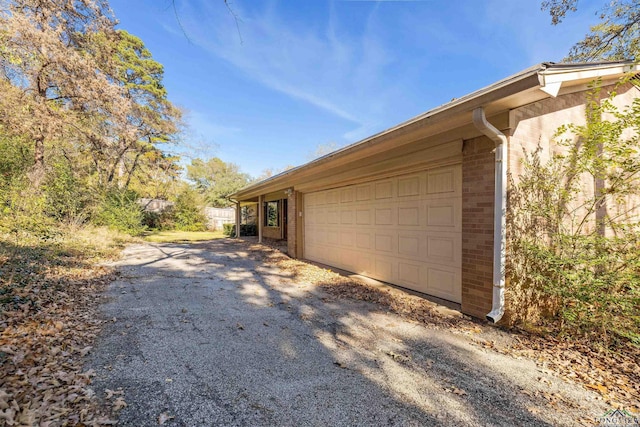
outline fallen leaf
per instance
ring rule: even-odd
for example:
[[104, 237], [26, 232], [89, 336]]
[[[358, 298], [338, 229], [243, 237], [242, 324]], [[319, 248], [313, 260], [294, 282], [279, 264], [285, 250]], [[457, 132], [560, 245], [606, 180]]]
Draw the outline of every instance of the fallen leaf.
[[119, 397], [114, 401], [113, 408], [113, 410], [117, 412], [126, 407], [127, 407], [127, 404], [124, 399], [125, 398]]
[[586, 384], [585, 386], [588, 388], [598, 391], [602, 394], [604, 394], [608, 392], [608, 388], [607, 387], [600, 384]]
[[453, 389], [453, 393], [459, 395], [459, 396], [463, 396], [467, 395], [467, 392], [461, 389], [454, 387]]
[[165, 412], [162, 412], [158, 417], [158, 424], [161, 425], [165, 424], [166, 422], [175, 418], [174, 416], [170, 415]]

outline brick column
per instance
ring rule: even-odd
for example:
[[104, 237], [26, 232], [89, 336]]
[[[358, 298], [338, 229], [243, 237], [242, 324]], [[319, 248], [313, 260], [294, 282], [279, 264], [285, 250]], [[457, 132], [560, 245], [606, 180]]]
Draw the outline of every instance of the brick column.
[[493, 272], [494, 185], [495, 179], [494, 173], [495, 163], [494, 144], [487, 136], [464, 141], [462, 171], [462, 312], [483, 319], [491, 309], [492, 302]]

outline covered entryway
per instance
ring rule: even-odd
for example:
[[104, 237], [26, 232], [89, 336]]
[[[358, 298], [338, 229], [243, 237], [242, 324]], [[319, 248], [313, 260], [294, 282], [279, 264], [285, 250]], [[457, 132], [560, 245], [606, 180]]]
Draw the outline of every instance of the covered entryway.
[[304, 258], [333, 266], [455, 302], [461, 302], [461, 165], [453, 165], [364, 183], [304, 194]]

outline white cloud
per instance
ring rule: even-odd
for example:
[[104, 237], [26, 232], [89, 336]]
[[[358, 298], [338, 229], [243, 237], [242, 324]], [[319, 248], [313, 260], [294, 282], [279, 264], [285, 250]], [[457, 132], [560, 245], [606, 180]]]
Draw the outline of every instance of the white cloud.
[[351, 139], [369, 129], [376, 118], [386, 113], [381, 106], [389, 104], [387, 97], [394, 92], [393, 82], [382, 78], [395, 55], [375, 36], [379, 30], [376, 18], [377, 4], [372, 6], [364, 30], [356, 34], [330, 11], [327, 19], [312, 25], [303, 27], [299, 22], [290, 22], [279, 16], [273, 8], [268, 6], [263, 10], [247, 12], [234, 3], [233, 10], [238, 15], [241, 39], [236, 28], [234, 18], [224, 9], [215, 4], [201, 2], [192, 8], [187, 3], [180, 12], [183, 17], [183, 24], [194, 43], [236, 67], [251, 78], [267, 87], [307, 103], [347, 121], [353, 130], [345, 133], [345, 138]]
[[[314, 21], [293, 19], [278, 9], [278, 3], [274, 1], [245, 8], [235, 1], [231, 6], [238, 22], [221, 1], [192, 0], [180, 3], [181, 22], [190, 40], [216, 57], [224, 60], [255, 81], [273, 90], [316, 107], [345, 121], [349, 128], [342, 135], [346, 142], [351, 142], [368, 136], [388, 126], [391, 117], [400, 121], [409, 118], [395, 116], [398, 104], [410, 105], [416, 114], [434, 106], [428, 95], [432, 93], [423, 82], [433, 81], [435, 85], [453, 63], [457, 67], [473, 72], [476, 66], [488, 66], [503, 74], [493, 77], [478, 73], [486, 84], [538, 62], [548, 60], [560, 60], [570, 45], [568, 40], [578, 27], [586, 27], [584, 13], [573, 22], [564, 22], [565, 35], [560, 27], [551, 27], [548, 16], [539, 10], [539, 2], [523, 4], [509, 0], [492, 0], [485, 3], [472, 1], [437, 5], [432, 2], [418, 2], [426, 6], [414, 7], [394, 6], [392, 1], [372, 1], [356, 7], [348, 2], [328, 3], [326, 14], [317, 13]], [[346, 6], [351, 13], [367, 13], [365, 19], [349, 19]], [[214, 137], [230, 130], [223, 127], [211, 131]], [[452, 89], [451, 96], [462, 96], [468, 88], [461, 94]], [[415, 94], [416, 88], [424, 93]]]

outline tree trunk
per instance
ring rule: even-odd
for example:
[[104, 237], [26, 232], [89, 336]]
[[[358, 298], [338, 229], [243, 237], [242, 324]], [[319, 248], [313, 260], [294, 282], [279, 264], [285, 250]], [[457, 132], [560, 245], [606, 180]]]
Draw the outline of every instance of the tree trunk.
[[28, 175], [30, 181], [33, 188], [39, 188], [44, 178], [45, 174], [45, 163], [44, 159], [45, 155], [44, 136], [40, 136], [34, 140], [34, 163]]

